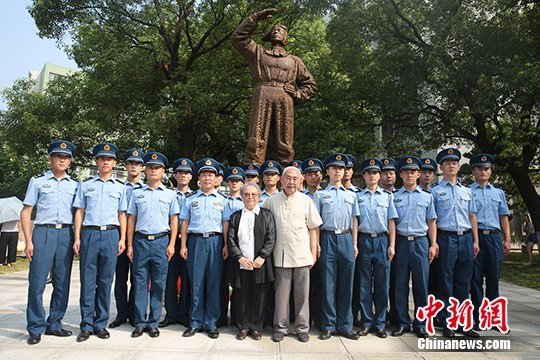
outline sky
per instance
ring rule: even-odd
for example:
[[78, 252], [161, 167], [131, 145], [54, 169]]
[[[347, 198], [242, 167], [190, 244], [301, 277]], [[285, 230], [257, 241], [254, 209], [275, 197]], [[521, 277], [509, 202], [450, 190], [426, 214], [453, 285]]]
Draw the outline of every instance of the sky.
[[[0, 90], [10, 87], [17, 78], [27, 78], [29, 70], [36, 70], [41, 71], [45, 63], [51, 63], [76, 68], [76, 64], [73, 60], [69, 59], [66, 53], [61, 49], [59, 49], [55, 41], [50, 39], [41, 39], [37, 34], [38, 31], [33, 19], [28, 12], [27, 7], [33, 2], [30, 0], [0, 0], [0, 42], [2, 49], [2, 53], [0, 57]], [[0, 99], [0, 108], [5, 109], [6, 105], [2, 96]]]

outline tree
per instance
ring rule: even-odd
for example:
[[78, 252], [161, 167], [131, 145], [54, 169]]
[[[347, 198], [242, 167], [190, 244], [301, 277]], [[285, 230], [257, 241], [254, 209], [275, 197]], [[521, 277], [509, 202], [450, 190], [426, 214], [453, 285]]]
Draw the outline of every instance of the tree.
[[540, 6], [536, 1], [456, 0], [417, 1], [411, 0], [354, 0], [340, 3], [331, 20], [328, 31], [332, 51], [339, 56], [340, 69], [352, 80], [350, 89], [358, 99], [364, 99], [378, 116], [388, 132], [384, 134], [390, 150], [394, 147], [404, 148], [404, 142], [391, 141], [397, 138], [412, 142], [401, 135], [403, 130], [414, 129], [413, 143], [429, 149], [438, 147], [442, 142], [465, 140], [474, 146], [475, 150], [494, 154], [498, 167], [506, 170], [511, 176], [532, 216], [535, 226], [540, 229], [540, 198], [531, 179], [531, 168], [538, 166], [540, 98]]

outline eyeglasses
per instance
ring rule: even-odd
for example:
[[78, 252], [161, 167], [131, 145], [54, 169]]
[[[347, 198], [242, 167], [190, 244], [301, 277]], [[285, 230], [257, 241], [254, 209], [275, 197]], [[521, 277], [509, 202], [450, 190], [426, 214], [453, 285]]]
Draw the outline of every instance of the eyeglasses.
[[247, 198], [254, 198], [259, 197], [259, 194], [257, 193], [244, 193], [243, 196]]

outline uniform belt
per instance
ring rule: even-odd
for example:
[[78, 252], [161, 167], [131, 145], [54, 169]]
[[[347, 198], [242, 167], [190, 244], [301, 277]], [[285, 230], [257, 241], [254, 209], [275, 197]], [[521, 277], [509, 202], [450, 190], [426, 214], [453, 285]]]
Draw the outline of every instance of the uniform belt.
[[387, 232], [375, 233], [371, 233], [359, 232], [361, 235], [373, 238], [385, 236], [387, 235]]
[[323, 232], [327, 232], [333, 234], [347, 234], [351, 233], [351, 229], [347, 229], [343, 230], [322, 230]]
[[141, 237], [151, 241], [156, 239], [160, 238], [169, 234], [169, 232], [163, 232], [155, 234], [144, 234], [140, 232], [136, 232], [137, 235]]
[[500, 230], [494, 230], [482, 229], [478, 229], [478, 233], [480, 234], [487, 235], [492, 234], [496, 234], [500, 233]]
[[397, 234], [398, 237], [400, 237], [404, 238], [408, 241], [413, 241], [422, 238], [426, 238], [426, 235], [416, 236], [412, 236]]
[[205, 238], [221, 235], [221, 233], [217, 232], [210, 232], [206, 233], [190, 233], [190, 235], [197, 236]]
[[70, 224], [35, 224], [36, 227], [38, 227], [52, 228], [59, 229], [66, 228], [70, 228], [73, 226]]
[[85, 226], [82, 228], [88, 229], [104, 231], [109, 230], [118, 230], [118, 226], [114, 225], [106, 225], [104, 226]]
[[279, 87], [283, 87], [286, 83], [281, 82], [277, 81], [263, 81], [255, 83], [255, 86], [262, 86]]
[[461, 236], [469, 233], [473, 230], [469, 229], [462, 231], [448, 231], [440, 229], [437, 230], [437, 231], [443, 234], [454, 235]]

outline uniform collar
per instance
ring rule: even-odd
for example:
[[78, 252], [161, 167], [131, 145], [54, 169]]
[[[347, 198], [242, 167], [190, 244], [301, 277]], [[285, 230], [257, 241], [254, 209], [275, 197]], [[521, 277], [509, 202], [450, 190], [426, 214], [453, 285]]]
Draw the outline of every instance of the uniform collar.
[[139, 180], [132, 184], [126, 179], [124, 182], [124, 185], [133, 187], [134, 188], [143, 187], [145, 184], [140, 180]]
[[339, 187], [337, 187], [329, 183], [327, 186], [327, 189], [331, 190], [332, 189], [345, 190], [343, 191], [347, 190], [343, 185], [342, 183]]
[[178, 190], [179, 189], [175, 187], [174, 189], [176, 194], [187, 195], [191, 193], [192, 192], [191, 189], [187, 189], [189, 190], [185, 192], [181, 192]]
[[280, 47], [276, 48], [274, 48], [264, 49], [265, 53], [271, 56], [278, 57], [285, 57], [289, 55], [289, 51], [288, 53], [285, 49], [286, 48]]
[[[475, 181], [474, 181], [471, 185], [470, 187], [474, 189], [475, 188], [482, 188], [482, 186]], [[486, 188], [490, 188], [492, 186], [490, 182], [489, 181], [485, 187]]]
[[[407, 192], [411, 192], [404, 186], [403, 185], [400, 189], [396, 190], [396, 192], [401, 193]], [[422, 190], [420, 186], [418, 184], [412, 192], [421, 192]]]
[[252, 211], [248, 210], [245, 206], [242, 208], [242, 214], [247, 213], [256, 213], [254, 214], [259, 215], [260, 211], [260, 206], [257, 204]]
[[142, 188], [144, 191], [149, 190], [159, 190], [163, 191], [165, 190], [165, 186], [164, 185], [160, 183], [160, 184], [156, 189], [152, 189], [148, 184], [144, 184]]
[[[441, 182], [440, 183], [441, 186], [452, 186], [452, 184], [447, 181], [447, 180], [443, 178]], [[460, 182], [458, 182], [460, 181], [456, 182], [456, 186], [460, 186], [460, 187], [462, 186]]]
[[[49, 180], [53, 178], [56, 178], [52, 171], [53, 170], [49, 170], [45, 173], [45, 177]], [[64, 172], [64, 176], [58, 180], [64, 180], [64, 179], [68, 180], [72, 180], [71, 176]]]
[[99, 181], [104, 182], [109, 182], [109, 181], [114, 183], [115, 182], [115, 178], [114, 175], [109, 178], [109, 179], [105, 181], [100, 178], [99, 175], [100, 174], [96, 174], [93, 178], [94, 183], [95, 182]]
[[[380, 194], [384, 193], [384, 190], [379, 186], [375, 189], [374, 193], [382, 193]], [[371, 193], [367, 187], [363, 190], [361, 191], [364, 193]]]
[[202, 193], [204, 192], [200, 189], [198, 189], [197, 192], [197, 196], [201, 196], [199, 195], [206, 196], [212, 196], [217, 197], [218, 195], [218, 191], [215, 189], [213, 189], [211, 193], [207, 195], [208, 194]]

